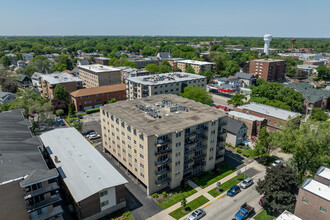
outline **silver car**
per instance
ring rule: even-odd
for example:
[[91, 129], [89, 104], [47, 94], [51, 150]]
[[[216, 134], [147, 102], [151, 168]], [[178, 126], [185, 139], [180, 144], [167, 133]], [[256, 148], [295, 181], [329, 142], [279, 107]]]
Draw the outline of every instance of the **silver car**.
[[272, 165], [272, 166], [276, 166], [283, 163], [283, 161], [281, 160], [276, 160]]
[[249, 177], [244, 180], [243, 181], [240, 185], [243, 189], [245, 189], [252, 185], [253, 183], [253, 179]]
[[194, 211], [187, 219], [188, 220], [196, 220], [200, 219], [206, 215], [205, 211], [202, 209], [198, 209]]

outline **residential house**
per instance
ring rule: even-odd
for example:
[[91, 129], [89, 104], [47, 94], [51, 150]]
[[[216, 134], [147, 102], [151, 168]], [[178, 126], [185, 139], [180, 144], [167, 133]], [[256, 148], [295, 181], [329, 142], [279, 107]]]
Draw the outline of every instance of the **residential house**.
[[93, 220], [99, 219], [126, 206], [126, 188], [124, 184], [129, 183], [78, 131], [74, 128], [61, 128], [46, 132], [39, 136], [43, 144], [43, 150], [47, 155], [52, 166], [56, 168], [60, 175], [60, 182], [69, 200], [73, 205], [75, 212], [79, 219]]
[[227, 120], [227, 132], [226, 143], [228, 143], [234, 146], [236, 146], [242, 143], [247, 137], [247, 131], [248, 129], [244, 122], [234, 119], [229, 117]]
[[17, 62], [17, 68], [24, 68], [26, 65], [25, 61], [21, 60], [20, 60], [18, 61]]
[[7, 92], [0, 91], [0, 104], [6, 104], [16, 99], [16, 98], [15, 94]]
[[88, 65], [89, 65], [89, 60], [87, 59], [78, 59], [77, 62], [77, 66]]
[[33, 60], [33, 55], [31, 54], [26, 53], [22, 53], [22, 58], [24, 62], [31, 61]]
[[239, 85], [240, 87], [244, 87], [244, 88], [249, 86], [257, 84], [256, 83], [256, 79], [254, 75], [247, 73], [242, 72], [238, 72], [234, 75], [239, 79]]
[[96, 108], [108, 103], [108, 102], [114, 98], [116, 99], [116, 101], [126, 100], [126, 84], [118, 84], [116, 85], [112, 85], [97, 87], [81, 89], [75, 91], [70, 93], [71, 99], [75, 107], [76, 111], [85, 111], [89, 109]]
[[42, 74], [43, 76], [43, 73], [35, 72], [34, 73], [31, 78], [32, 80], [32, 86], [36, 87], [37, 88], [41, 88], [41, 81], [40, 79]]
[[21, 74], [17, 76], [16, 81], [23, 87], [28, 87], [32, 85], [32, 81], [30, 77], [26, 75], [22, 74]]

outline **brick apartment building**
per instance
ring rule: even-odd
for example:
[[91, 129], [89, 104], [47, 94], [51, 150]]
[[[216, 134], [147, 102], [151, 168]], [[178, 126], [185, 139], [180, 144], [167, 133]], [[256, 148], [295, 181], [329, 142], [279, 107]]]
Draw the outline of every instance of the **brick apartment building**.
[[254, 60], [250, 61], [250, 74], [252, 74], [257, 78], [262, 78], [266, 81], [271, 82], [280, 82], [284, 80], [285, 76], [286, 65], [286, 61], [285, 60], [267, 59], [257, 59], [259, 60]]
[[226, 136], [227, 118], [226, 113], [209, 106], [171, 94], [159, 95], [122, 102], [114, 103], [100, 107], [103, 144], [105, 151], [110, 153], [113, 157], [146, 187], [148, 195], [168, 187], [173, 188], [180, 186], [182, 180], [199, 172], [212, 170], [218, 164], [224, 161], [224, 148]]
[[48, 74], [44, 74], [40, 75], [40, 80], [43, 94], [49, 99], [53, 99], [54, 90], [56, 86], [57, 85], [61, 85], [66, 88], [68, 93], [70, 93], [77, 90], [82, 88], [82, 80], [79, 78], [67, 73], [61, 73], [57, 72], [59, 73]]
[[244, 122], [247, 127], [247, 133], [246, 131], [247, 139], [249, 139], [250, 140], [259, 135], [260, 131], [263, 127], [267, 126], [267, 119], [265, 118], [260, 117], [244, 113], [236, 111], [231, 111], [229, 112], [228, 113], [228, 117]]
[[71, 99], [75, 107], [76, 111], [85, 111], [89, 109], [96, 108], [108, 103], [111, 99], [115, 98], [116, 100], [117, 101], [126, 100], [126, 85], [124, 84], [117, 84], [115, 85], [111, 85], [91, 88], [81, 89], [70, 93]]
[[83, 80], [84, 87], [89, 88], [104, 86], [109, 85], [120, 84], [121, 82], [121, 74], [120, 69], [114, 68], [108, 66], [104, 66], [99, 64], [95, 64], [91, 65], [88, 65], [78, 66], [79, 73], [79, 77]]
[[314, 179], [308, 178], [305, 180], [299, 190], [294, 214], [304, 220], [329, 220], [330, 218], [330, 169], [326, 167], [320, 167], [316, 173]]
[[235, 107], [234, 110], [240, 112], [259, 117], [264, 118], [267, 120], [267, 130], [272, 132], [277, 130], [282, 129], [283, 125], [286, 124], [289, 119], [294, 118], [300, 116], [300, 114], [298, 113], [289, 111], [271, 106], [266, 105], [252, 102], [251, 103], [244, 105]]
[[202, 71], [204, 72], [209, 71], [213, 72], [214, 67], [215, 63], [201, 61], [189, 60], [178, 60], [177, 62], [176, 60], [177, 66], [182, 72], [185, 72], [187, 67], [190, 66], [194, 68], [195, 73], [199, 73]]

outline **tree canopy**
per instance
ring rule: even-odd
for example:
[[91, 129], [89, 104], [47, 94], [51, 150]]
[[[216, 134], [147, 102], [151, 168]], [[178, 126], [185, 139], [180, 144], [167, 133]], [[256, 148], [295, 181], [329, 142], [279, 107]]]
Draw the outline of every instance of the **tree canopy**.
[[63, 86], [59, 84], [55, 86], [54, 93], [54, 100], [61, 100], [67, 102], [69, 102], [69, 93], [68, 93], [66, 88]]
[[244, 103], [243, 99], [244, 100], [247, 100], [247, 97], [245, 95], [237, 93], [238, 94], [233, 95], [227, 102], [228, 104], [232, 104], [236, 107], [237, 106], [243, 105]]
[[213, 104], [212, 97], [209, 93], [207, 93], [205, 89], [200, 88], [196, 86], [189, 86], [184, 88], [184, 92], [181, 95], [182, 97], [190, 99], [204, 104], [211, 105]]
[[319, 121], [326, 121], [329, 117], [321, 108], [317, 108], [315, 106], [312, 110], [311, 117], [311, 119]]

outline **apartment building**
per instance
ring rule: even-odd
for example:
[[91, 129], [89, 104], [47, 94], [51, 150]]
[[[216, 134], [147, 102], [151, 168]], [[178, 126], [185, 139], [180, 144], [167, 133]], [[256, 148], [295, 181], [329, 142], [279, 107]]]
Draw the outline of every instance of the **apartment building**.
[[122, 83], [126, 83], [126, 79], [130, 77], [144, 76], [149, 75], [149, 71], [146, 70], [133, 68], [124, 66], [119, 66], [121, 67], [115, 67], [119, 69], [120, 69], [121, 73], [121, 81]]
[[180, 60], [175, 63], [177, 63], [177, 67], [183, 72], [185, 72], [187, 67], [190, 66], [194, 68], [195, 73], [199, 73], [202, 71], [204, 72], [209, 71], [213, 72], [214, 67], [215, 63], [207, 62], [203, 61], [187, 60]]
[[79, 77], [83, 80], [83, 83], [84, 87], [88, 88], [104, 86], [109, 85], [120, 84], [121, 82], [121, 76], [120, 69], [114, 68], [108, 66], [104, 66], [99, 64], [94, 64], [92, 65], [88, 65], [78, 66], [79, 73]]
[[228, 113], [228, 117], [231, 118], [244, 122], [247, 128], [246, 137], [246, 138], [250, 140], [253, 139], [259, 135], [260, 131], [263, 127], [267, 126], [267, 119], [265, 118], [260, 117], [244, 113], [236, 111], [231, 111], [229, 112]]
[[149, 64], [154, 64], [159, 65], [161, 61], [157, 58], [159, 57], [147, 57], [145, 58], [128, 58], [127, 60], [131, 62], [134, 62], [135, 63], [137, 68], [143, 68], [147, 66]]
[[54, 94], [54, 90], [56, 86], [57, 85], [61, 85], [66, 88], [69, 93], [82, 88], [82, 80], [79, 78], [67, 73], [63, 73], [57, 72], [56, 73], [48, 74], [42, 74], [39, 76], [41, 84], [42, 91], [44, 94], [48, 99], [53, 99]]
[[133, 99], [162, 94], [179, 94], [183, 92], [185, 87], [190, 86], [197, 86], [201, 88], [205, 88], [207, 83], [206, 77], [200, 75], [194, 74], [185, 73], [177, 72], [172, 73], [168, 73], [151, 75], [148, 76], [132, 77], [127, 78], [126, 82], [127, 86], [127, 99]]
[[264, 118], [267, 120], [267, 130], [272, 132], [277, 130], [282, 129], [283, 125], [287, 123], [287, 121], [293, 118], [300, 116], [301, 114], [294, 112], [289, 111], [271, 106], [266, 105], [252, 102], [251, 103], [244, 105], [235, 107], [234, 110], [240, 112], [259, 117]]
[[327, 60], [325, 59], [321, 59], [323, 60], [306, 60], [302, 63], [305, 65], [317, 65], [317, 66], [321, 65], [325, 65], [327, 64]]
[[254, 60], [250, 61], [250, 74], [252, 74], [257, 78], [262, 78], [266, 81], [271, 82], [280, 82], [284, 80], [285, 79], [286, 61], [284, 60], [271, 59], [265, 58], [267, 59], [262, 59]]
[[125, 197], [126, 189], [124, 185], [128, 182], [79, 132], [74, 128], [61, 128], [46, 132], [40, 135], [40, 138], [43, 143], [43, 150], [47, 155], [52, 166], [56, 168], [60, 174], [60, 179], [61, 185], [68, 197], [71, 204], [72, 202], [75, 212], [79, 219], [83, 219], [94, 220], [99, 219], [126, 206], [126, 202]]
[[91, 53], [83, 53], [83, 58], [90, 60], [93, 58], [93, 59], [102, 56], [98, 53], [95, 52]]
[[82, 89], [74, 91], [75, 92], [70, 93], [71, 99], [75, 107], [76, 111], [85, 111], [89, 109], [96, 108], [97, 108], [107, 103], [115, 97], [116, 101], [126, 100], [126, 85], [124, 84], [115, 84], [117, 85], [112, 85], [90, 88]]
[[173, 188], [179, 186], [182, 180], [199, 172], [211, 170], [218, 164], [224, 160], [227, 117], [225, 113], [209, 106], [171, 94], [166, 94], [122, 102], [113, 103], [109, 105], [102, 106], [100, 110], [101, 114], [101, 120], [102, 134], [104, 150], [109, 153], [136, 178], [141, 183], [146, 187], [148, 195], [168, 187]]
[[25, 119], [22, 114], [24, 110], [13, 110], [0, 113], [0, 159], [1, 163], [0, 170], [0, 219], [13, 220], [29, 220], [62, 219], [63, 210], [61, 206], [61, 198], [58, 192], [59, 188], [58, 179], [59, 174], [56, 169], [49, 169], [40, 150], [41, 144], [38, 138], [32, 135], [29, 127], [32, 126], [29, 120]]
[[95, 59], [94, 57], [95, 63], [103, 65], [109, 65], [109, 60], [111, 59], [104, 57], [96, 57]]
[[330, 219], [330, 169], [323, 166], [319, 168], [314, 177], [314, 179], [308, 178], [305, 180], [299, 190], [294, 214], [302, 219], [307, 220], [326, 220]]

